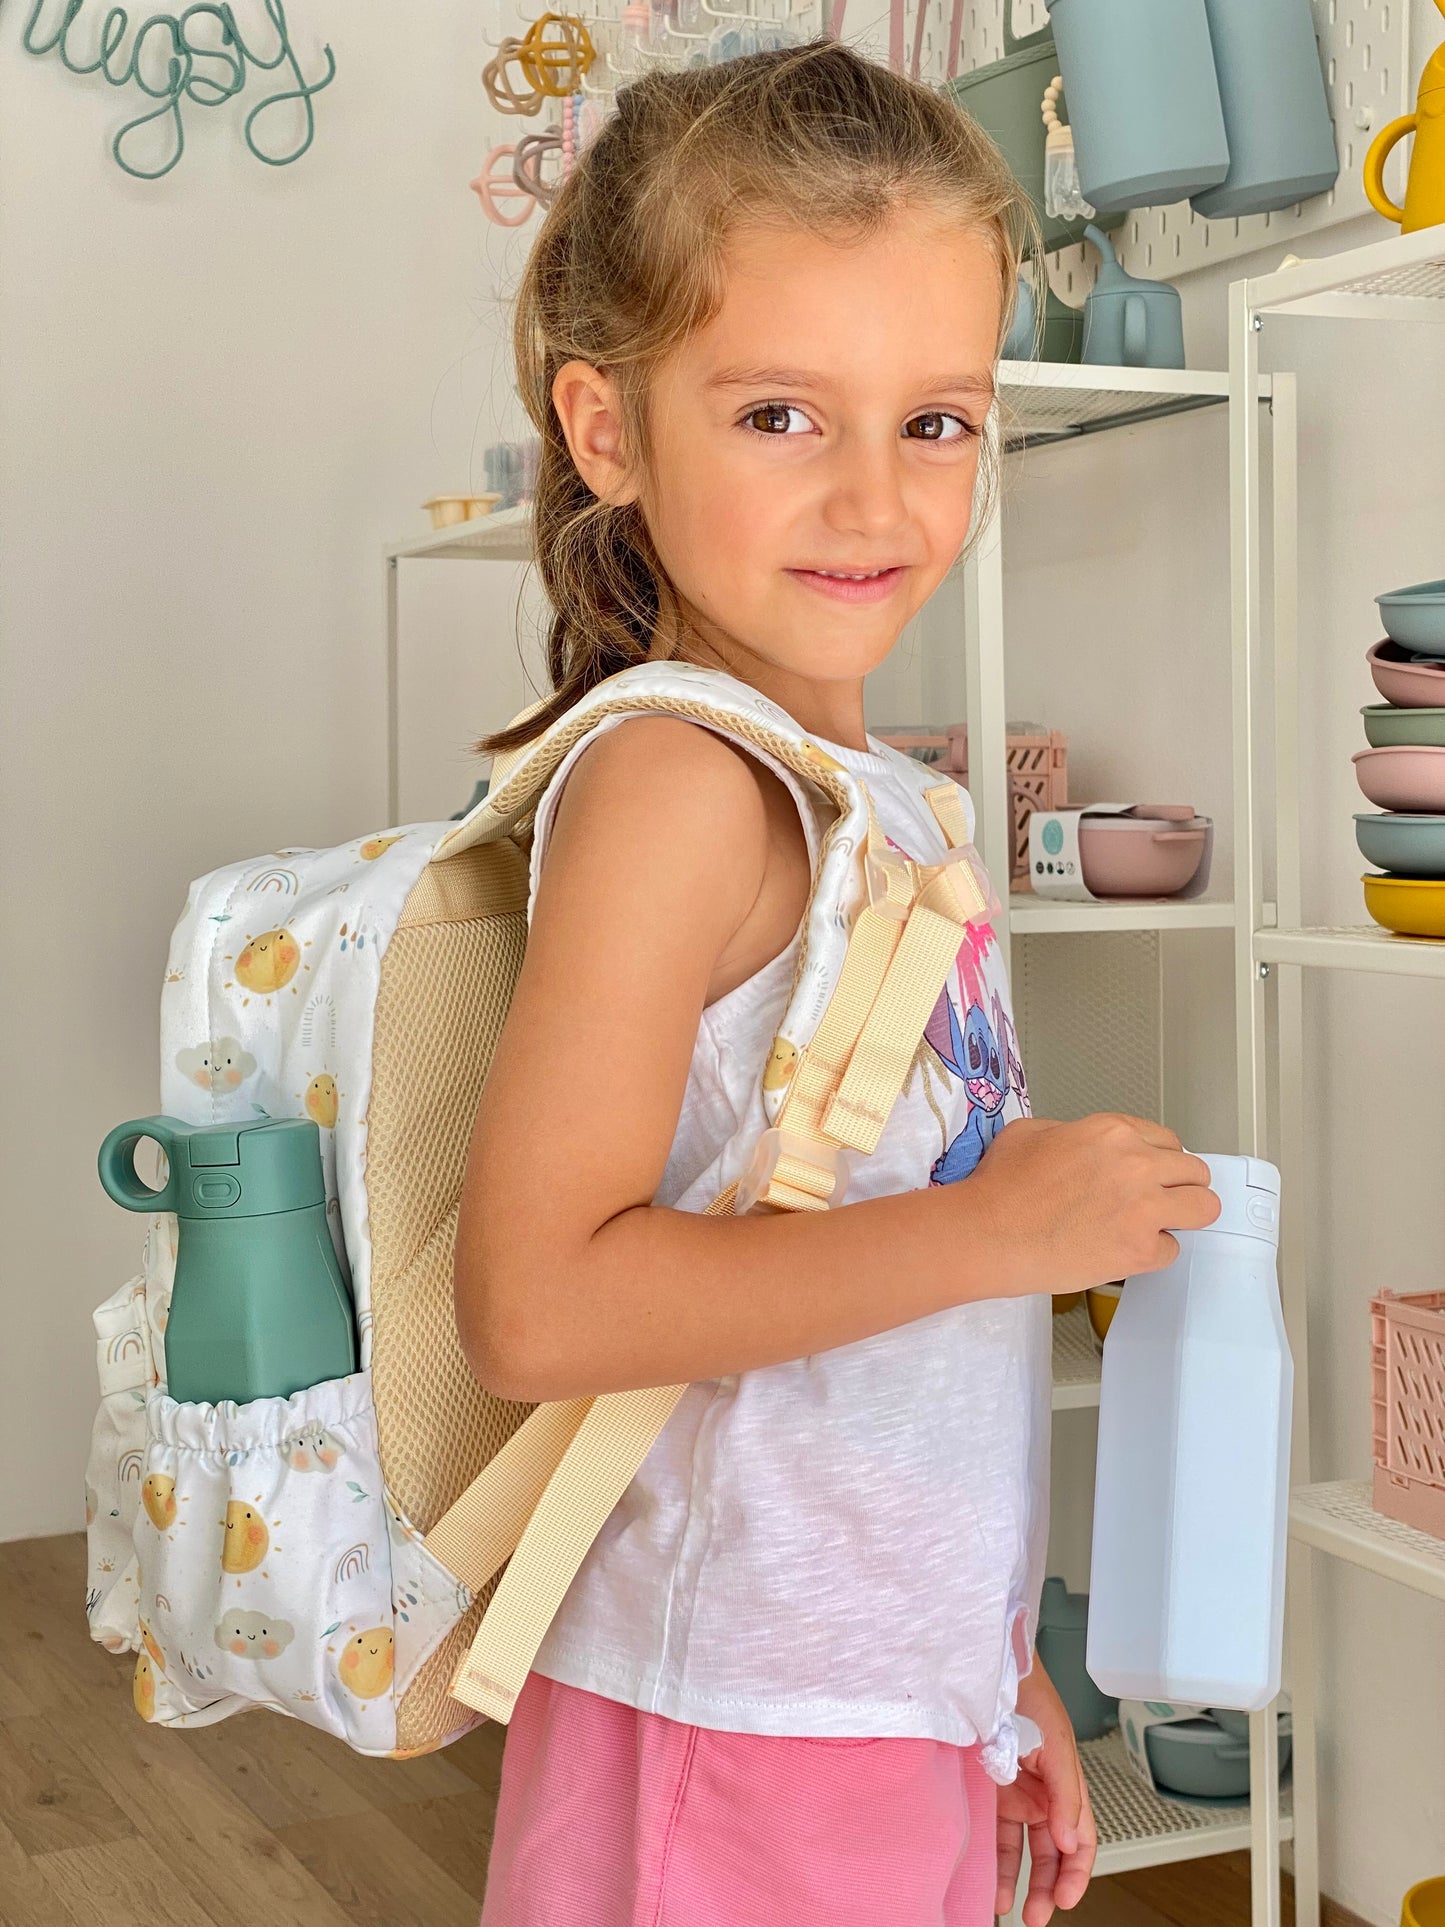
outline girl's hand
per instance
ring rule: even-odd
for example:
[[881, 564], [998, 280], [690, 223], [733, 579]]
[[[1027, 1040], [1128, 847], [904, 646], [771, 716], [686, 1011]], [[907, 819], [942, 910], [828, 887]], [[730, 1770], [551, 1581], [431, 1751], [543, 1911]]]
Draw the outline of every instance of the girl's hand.
[[1030, 1852], [1029, 1886], [1023, 1909], [1024, 1927], [1045, 1927], [1056, 1908], [1072, 1909], [1085, 1893], [1095, 1858], [1098, 1837], [1071, 1724], [1056, 1691], [1036, 1657], [1031, 1672], [1019, 1683], [1018, 1710], [1037, 1725], [1043, 1736], [1042, 1746], [1021, 1760], [1017, 1781], [998, 1792], [998, 1883], [994, 1912], [1002, 1918], [1012, 1910], [1020, 1871], [1024, 1832], [1027, 1827]]
[[1124, 1114], [1101, 1113], [1064, 1123], [1034, 1117], [1013, 1121], [995, 1138], [979, 1166], [959, 1192], [958, 1208], [980, 1213], [1002, 1260], [998, 1296], [1068, 1292], [1165, 1267], [1179, 1254], [1173, 1229], [1201, 1229], [1215, 1222], [1221, 1207], [1204, 1160], [1183, 1150], [1176, 1135], [1163, 1125]]

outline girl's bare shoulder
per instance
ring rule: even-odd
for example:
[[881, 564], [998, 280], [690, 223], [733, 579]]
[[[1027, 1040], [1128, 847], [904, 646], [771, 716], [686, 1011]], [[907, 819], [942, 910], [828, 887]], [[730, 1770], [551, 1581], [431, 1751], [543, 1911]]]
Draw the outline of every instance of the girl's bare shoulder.
[[599, 735], [578, 760], [562, 795], [544, 873], [571, 896], [592, 898], [592, 914], [608, 919], [648, 903], [656, 917], [682, 920], [708, 957], [708, 1002], [768, 962], [790, 940], [805, 907], [811, 867], [796, 807], [786, 788], [767, 767], [713, 730], [680, 717], [658, 715], [633, 717]]

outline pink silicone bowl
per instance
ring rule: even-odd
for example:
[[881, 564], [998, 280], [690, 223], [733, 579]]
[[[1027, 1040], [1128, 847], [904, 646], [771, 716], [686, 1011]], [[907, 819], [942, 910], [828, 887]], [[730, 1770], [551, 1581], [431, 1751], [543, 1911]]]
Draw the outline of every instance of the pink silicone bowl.
[[1083, 819], [1079, 826], [1080, 856], [1087, 888], [1097, 896], [1167, 896], [1182, 890], [1196, 874], [1203, 854], [1206, 828], [1192, 817], [1184, 828], [1167, 819]]
[[1385, 701], [1400, 707], [1428, 707], [1445, 705], [1445, 662], [1411, 662], [1401, 646], [1385, 638], [1367, 650], [1366, 660], [1378, 692]]
[[1437, 813], [1445, 811], [1445, 746], [1389, 746], [1358, 751], [1352, 758], [1361, 790], [1370, 801], [1386, 810], [1411, 813]]

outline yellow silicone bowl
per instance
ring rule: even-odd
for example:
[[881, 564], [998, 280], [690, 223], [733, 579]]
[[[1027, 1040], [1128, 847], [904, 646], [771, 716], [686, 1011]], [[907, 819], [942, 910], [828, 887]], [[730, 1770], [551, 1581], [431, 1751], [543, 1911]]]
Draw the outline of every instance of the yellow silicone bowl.
[[1101, 1343], [1106, 1339], [1109, 1328], [1115, 1314], [1123, 1287], [1122, 1282], [1090, 1288], [1087, 1294], [1089, 1319], [1095, 1334]]
[[1081, 1291], [1054, 1295], [1052, 1301], [1052, 1311], [1055, 1316], [1064, 1316], [1083, 1303], [1085, 1294]]
[[1445, 1876], [1428, 1879], [1412, 1887], [1406, 1894], [1402, 1904], [1401, 1927], [1445, 1927]]
[[1362, 878], [1365, 906], [1374, 921], [1394, 933], [1408, 936], [1445, 938], [1445, 880], [1408, 878], [1367, 873]]

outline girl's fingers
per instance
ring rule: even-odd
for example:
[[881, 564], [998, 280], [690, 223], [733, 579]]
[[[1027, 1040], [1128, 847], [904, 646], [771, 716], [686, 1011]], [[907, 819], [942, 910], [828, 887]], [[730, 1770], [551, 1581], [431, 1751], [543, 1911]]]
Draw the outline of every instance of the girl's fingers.
[[1028, 1890], [1022, 1913], [1024, 1927], [1046, 1927], [1054, 1912], [1060, 1856], [1048, 1825], [1040, 1824], [1029, 1828], [1030, 1864]]
[[997, 1828], [997, 1885], [994, 1912], [1001, 1919], [1012, 1911], [1022, 1856], [1023, 1826], [1019, 1821], [1000, 1818]]
[[1060, 1909], [1069, 1909], [1078, 1904], [1088, 1886], [1097, 1850], [1096, 1826], [1085, 1789], [1083, 1805], [1079, 1826], [1079, 1843], [1075, 1852], [1064, 1857], [1055, 1885], [1054, 1902]]
[[1072, 1743], [1043, 1747], [1038, 1769], [1045, 1784], [1048, 1804], [1048, 1830], [1060, 1855], [1073, 1854], [1078, 1846], [1081, 1814], [1086, 1801], [1082, 1770]]

